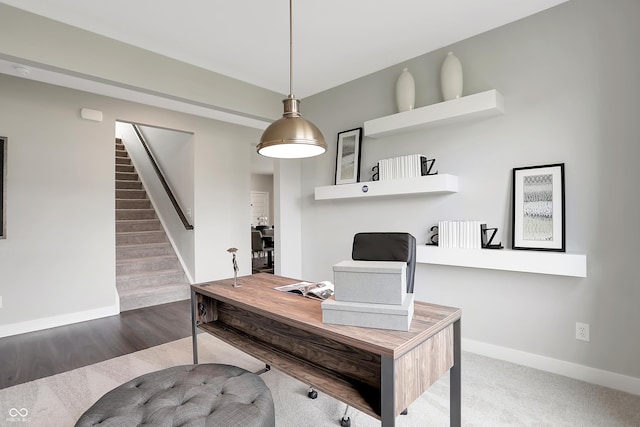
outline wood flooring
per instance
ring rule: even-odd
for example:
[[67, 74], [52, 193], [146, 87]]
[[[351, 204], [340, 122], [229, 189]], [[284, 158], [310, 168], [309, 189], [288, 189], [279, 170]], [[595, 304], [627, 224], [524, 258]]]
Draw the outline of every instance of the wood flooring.
[[0, 339], [0, 389], [9, 387], [92, 364], [183, 338], [191, 335], [191, 322], [190, 299], [123, 312], [118, 315], [90, 321], [13, 336]]

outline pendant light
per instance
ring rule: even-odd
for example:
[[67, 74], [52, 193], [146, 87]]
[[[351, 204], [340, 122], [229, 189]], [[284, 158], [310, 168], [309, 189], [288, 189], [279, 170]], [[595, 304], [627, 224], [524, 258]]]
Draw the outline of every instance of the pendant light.
[[293, 89], [292, 20], [292, 0], [289, 0], [290, 47], [290, 84], [288, 97], [283, 100], [284, 108], [283, 117], [275, 121], [265, 130], [257, 147], [257, 152], [263, 156], [277, 158], [302, 158], [311, 157], [322, 154], [327, 150], [327, 145], [321, 132], [314, 124], [302, 118], [299, 112], [300, 101], [293, 96]]

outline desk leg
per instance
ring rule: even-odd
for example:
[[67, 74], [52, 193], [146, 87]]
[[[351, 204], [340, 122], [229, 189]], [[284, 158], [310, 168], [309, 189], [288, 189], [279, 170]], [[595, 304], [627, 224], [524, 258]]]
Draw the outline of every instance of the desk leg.
[[454, 331], [454, 364], [450, 371], [450, 426], [457, 427], [461, 427], [461, 321], [457, 320], [453, 325]]
[[198, 365], [198, 358], [197, 335], [197, 315], [196, 317], [197, 309], [197, 302], [196, 293], [192, 288], [191, 293], [191, 306], [192, 328], [192, 333], [193, 355], [193, 363]]
[[394, 369], [394, 360], [388, 357], [382, 356], [381, 361], [381, 426], [386, 427], [395, 427], [395, 392]]

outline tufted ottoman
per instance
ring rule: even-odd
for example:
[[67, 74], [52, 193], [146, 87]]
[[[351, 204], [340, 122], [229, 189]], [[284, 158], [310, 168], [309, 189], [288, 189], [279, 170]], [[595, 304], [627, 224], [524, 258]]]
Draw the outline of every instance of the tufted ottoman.
[[274, 405], [270, 390], [259, 376], [238, 367], [221, 364], [201, 364], [172, 367], [140, 376], [110, 391], [103, 396], [81, 416], [75, 426], [101, 426], [122, 427], [148, 425], [153, 426], [186, 426], [275, 427]]

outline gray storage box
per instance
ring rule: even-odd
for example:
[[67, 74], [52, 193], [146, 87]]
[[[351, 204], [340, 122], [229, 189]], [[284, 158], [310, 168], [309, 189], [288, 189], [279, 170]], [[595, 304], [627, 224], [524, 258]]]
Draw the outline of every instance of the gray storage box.
[[335, 324], [394, 330], [407, 331], [409, 330], [414, 310], [414, 294], [407, 294], [401, 305], [391, 304], [364, 303], [337, 301], [332, 297], [326, 300], [321, 303], [323, 319], [323, 323]]
[[344, 301], [402, 305], [406, 294], [406, 262], [398, 261], [362, 261], [346, 260], [333, 266], [334, 276], [334, 293], [336, 301]]

